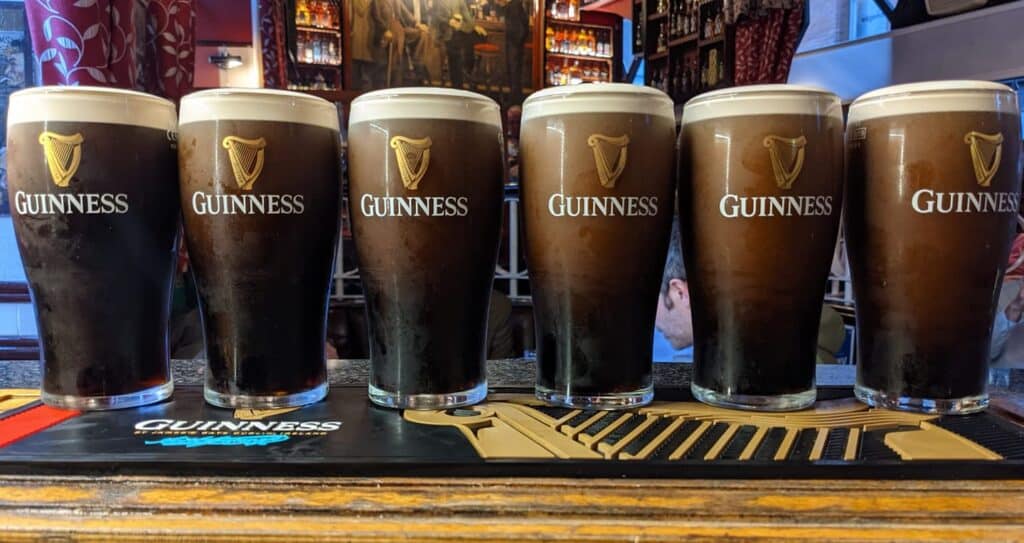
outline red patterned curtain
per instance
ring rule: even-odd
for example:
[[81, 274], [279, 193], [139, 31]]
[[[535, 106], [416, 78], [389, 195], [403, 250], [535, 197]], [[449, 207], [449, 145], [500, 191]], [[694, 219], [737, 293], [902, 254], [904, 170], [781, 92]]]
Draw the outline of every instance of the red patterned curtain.
[[735, 85], [773, 83], [785, 83], [788, 77], [793, 57], [801, 35], [804, 19], [804, 9], [803, 2], [785, 2], [781, 1], [771, 5], [756, 5], [747, 11], [732, 12], [735, 22]]
[[284, 88], [288, 85], [287, 70], [287, 59], [285, 33], [285, 0], [259, 0], [260, 33], [261, 39], [264, 87], [269, 88]]
[[26, 10], [34, 52], [39, 64], [43, 84], [116, 86], [129, 88], [134, 86], [136, 62], [134, 57], [135, 27], [133, 18], [134, 0], [26, 0]]
[[190, 92], [193, 86], [195, 59], [195, 12], [193, 0], [142, 0], [146, 5], [146, 37], [143, 56], [143, 67], [142, 88], [148, 92], [176, 100]]
[[[176, 99], [191, 89], [194, 69], [194, 0], [26, 0], [25, 4], [34, 53], [39, 67], [41, 82], [46, 85], [91, 85], [136, 88]], [[136, 20], [145, 22], [145, 29], [137, 28]]]

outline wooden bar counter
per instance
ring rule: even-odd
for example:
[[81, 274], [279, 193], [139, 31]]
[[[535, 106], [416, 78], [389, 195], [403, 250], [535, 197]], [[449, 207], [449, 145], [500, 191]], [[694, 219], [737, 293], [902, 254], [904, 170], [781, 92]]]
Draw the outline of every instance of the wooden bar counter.
[[[323, 541], [339, 539], [353, 541], [650, 541], [687, 540], [939, 541], [1024, 540], [1024, 472], [1002, 479], [959, 480], [959, 473], [939, 473], [929, 480], [818, 478], [779, 479], [609, 478], [557, 477], [446, 477], [435, 472], [426, 477], [309, 476], [285, 477], [255, 473], [160, 475], [106, 473], [102, 469], [88, 475], [0, 472], [0, 541]], [[1012, 420], [1024, 413], [1019, 371], [1003, 372], [995, 378], [993, 410]], [[534, 369], [527, 361], [492, 361], [489, 381], [504, 386], [530, 385]], [[36, 363], [0, 362], [0, 390], [38, 386]], [[366, 361], [334, 361], [331, 365], [332, 385], [351, 385], [365, 381]], [[689, 365], [656, 365], [656, 384], [678, 386], [689, 378]], [[175, 361], [176, 381], [185, 385], [199, 383], [203, 366], [193, 361]], [[819, 384], [850, 384], [851, 367], [819, 367]]]

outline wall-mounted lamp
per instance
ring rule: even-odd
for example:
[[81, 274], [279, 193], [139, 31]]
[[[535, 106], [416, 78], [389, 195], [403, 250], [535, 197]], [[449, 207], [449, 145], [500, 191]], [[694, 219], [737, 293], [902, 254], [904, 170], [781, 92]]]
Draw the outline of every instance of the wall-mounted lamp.
[[216, 55], [209, 55], [209, 62], [220, 69], [225, 70], [236, 68], [243, 65], [243, 61], [241, 56], [229, 53], [228, 49], [221, 47]]

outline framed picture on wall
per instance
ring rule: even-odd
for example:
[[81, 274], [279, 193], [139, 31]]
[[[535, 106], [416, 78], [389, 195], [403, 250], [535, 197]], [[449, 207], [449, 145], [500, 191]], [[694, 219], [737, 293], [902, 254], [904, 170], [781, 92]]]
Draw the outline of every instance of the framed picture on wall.
[[351, 63], [351, 89], [361, 91], [407, 86], [429, 85], [469, 90], [491, 96], [506, 106], [520, 103], [524, 95], [532, 91], [533, 55], [537, 0], [352, 0], [349, 5], [349, 51], [346, 59]]
[[[3, 121], [0, 125], [0, 146], [6, 145], [6, 119], [9, 94], [33, 84], [32, 55], [25, 19], [24, 1], [0, 1], [0, 111]], [[9, 215], [10, 211], [6, 187], [6, 148], [0, 147], [0, 215]]]

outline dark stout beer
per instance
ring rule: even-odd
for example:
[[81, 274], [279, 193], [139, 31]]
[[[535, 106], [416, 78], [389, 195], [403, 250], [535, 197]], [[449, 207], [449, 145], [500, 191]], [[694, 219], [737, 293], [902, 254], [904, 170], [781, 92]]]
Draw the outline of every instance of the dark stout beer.
[[206, 401], [221, 407], [274, 408], [319, 402], [327, 392], [324, 350], [328, 298], [340, 220], [340, 167], [338, 119], [334, 106], [325, 100], [297, 93], [260, 90], [214, 90], [188, 95], [182, 102], [179, 154], [182, 205], [187, 245], [196, 277], [207, 346], [208, 364], [205, 391]]
[[843, 177], [843, 124], [840, 100], [832, 93], [804, 87], [773, 85], [722, 90], [700, 95], [685, 106], [680, 141], [680, 177], [679, 206], [683, 246], [693, 318], [695, 367], [692, 391], [699, 400], [716, 405], [748, 409], [787, 410], [805, 408], [815, 402], [815, 366], [818, 328], [828, 273], [839, 226]]
[[8, 113], [7, 167], [9, 200], [15, 232], [36, 310], [43, 362], [42, 400], [49, 405], [74, 409], [108, 409], [138, 406], [162, 400], [172, 393], [168, 359], [167, 332], [179, 215], [175, 142], [176, 117], [172, 102], [132, 91], [78, 87], [42, 87], [14, 93]]
[[1020, 116], [1014, 91], [1002, 85], [985, 82], [936, 82], [892, 87], [866, 94], [852, 104], [847, 132], [849, 188], [846, 228], [857, 314], [858, 364], [856, 396], [870, 405], [939, 413], [967, 413], [984, 409], [989, 400], [985, 392], [993, 319], [1020, 200]]
[[369, 324], [371, 367], [369, 398], [375, 403], [386, 407], [435, 409], [475, 403], [487, 396], [485, 371], [487, 314], [498, 248], [502, 209], [504, 173], [499, 107], [492, 99], [465, 91], [416, 88], [379, 91], [365, 95], [353, 101], [349, 127], [350, 186], [349, 205]]
[[674, 119], [672, 101], [660, 91], [631, 85], [609, 84], [547, 89], [531, 96], [524, 105], [521, 136], [523, 177], [522, 196], [528, 263], [534, 302], [538, 359], [537, 397], [553, 404], [609, 409], [647, 404], [652, 398], [652, 342], [658, 292], [669, 240], [673, 208]]

